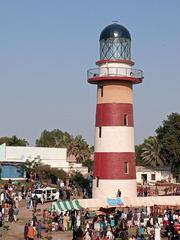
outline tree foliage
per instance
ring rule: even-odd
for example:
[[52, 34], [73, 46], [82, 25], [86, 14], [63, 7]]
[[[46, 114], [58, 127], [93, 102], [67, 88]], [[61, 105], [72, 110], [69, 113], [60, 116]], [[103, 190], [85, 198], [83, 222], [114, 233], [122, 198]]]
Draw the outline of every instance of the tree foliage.
[[36, 140], [36, 146], [41, 147], [59, 147], [63, 148], [64, 147], [68, 147], [69, 143], [73, 140], [73, 138], [70, 134], [66, 132], [62, 132], [62, 131], [58, 129], [55, 129], [51, 131], [45, 130], [42, 132], [40, 138]]
[[37, 172], [38, 177], [42, 180], [47, 180], [47, 179], [51, 180], [52, 183], [55, 184], [57, 183], [57, 180], [58, 178], [62, 180], [66, 180], [68, 178], [68, 174], [62, 169], [61, 169], [54, 167], [49, 166], [51, 165], [46, 164], [42, 164], [42, 165], [38, 167]]
[[173, 113], [168, 116], [167, 115], [167, 119], [163, 121], [162, 126], [158, 127], [155, 131], [156, 132], [156, 136], [145, 139], [143, 143], [137, 146], [136, 147], [136, 158], [137, 162], [141, 165], [146, 165], [155, 167], [158, 166], [171, 166], [172, 171], [176, 174], [180, 174], [180, 115], [177, 113]]
[[91, 155], [91, 150], [89, 146], [85, 140], [81, 135], [78, 135], [74, 138], [73, 143], [73, 147], [71, 151], [71, 154], [74, 155], [77, 161], [78, 162], [82, 162], [86, 160], [90, 159]]
[[81, 162], [91, 158], [92, 149], [83, 138], [81, 135], [78, 135], [74, 137], [68, 133], [66, 132], [64, 132], [58, 129], [55, 129], [51, 131], [44, 130], [41, 134], [40, 138], [36, 140], [36, 146], [41, 147], [52, 147], [67, 148], [67, 154], [68, 156], [72, 156], [72, 155], [76, 158], [77, 162]]
[[35, 178], [37, 173], [37, 170], [42, 164], [40, 159], [36, 160], [38, 159], [35, 159], [31, 161], [28, 158], [21, 166], [20, 172], [21, 171], [22, 171], [26, 173], [26, 177], [29, 178]]
[[162, 154], [161, 153], [161, 144], [159, 143], [158, 142], [156, 137], [155, 136], [153, 137], [149, 137], [147, 140], [146, 138], [142, 147], [142, 151], [141, 155], [142, 159], [145, 164], [153, 167], [160, 166], [164, 166], [165, 164], [165, 160]]
[[4, 136], [6, 137], [1, 137], [0, 140], [0, 145], [4, 143], [6, 143], [7, 146], [28, 146], [29, 144], [27, 140], [26, 139], [22, 139], [18, 138], [15, 136], [10, 137]]
[[141, 145], [137, 145], [135, 146], [136, 160], [136, 165], [139, 166], [144, 166], [145, 164], [143, 160], [141, 155], [143, 150], [142, 151], [143, 147], [143, 144], [139, 144]]
[[84, 166], [88, 168], [88, 172], [92, 172], [93, 170], [94, 165], [94, 161], [90, 159], [85, 160], [82, 164]]
[[166, 160], [166, 164], [172, 165], [171, 166], [171, 167], [174, 173], [179, 173], [180, 171], [180, 115], [177, 113], [172, 113], [166, 118], [168, 119], [163, 121], [163, 125], [156, 129], [157, 138], [159, 145], [160, 143], [162, 147], [161, 149], [161, 153], [164, 157]]
[[84, 178], [84, 177], [81, 173], [77, 171], [78, 172], [74, 172], [71, 177], [71, 178], [73, 182], [74, 185], [75, 183], [75, 185], [80, 187], [85, 188], [89, 185], [89, 183], [88, 179]]
[[64, 170], [53, 167], [47, 164], [42, 164], [41, 160], [39, 159], [35, 159], [31, 161], [29, 160], [27, 160], [23, 163], [21, 167], [21, 171], [26, 172], [26, 177], [36, 179], [37, 177], [43, 181], [44, 180], [52, 180], [50, 181], [54, 184], [56, 183], [58, 178], [64, 180], [68, 178], [68, 175]]

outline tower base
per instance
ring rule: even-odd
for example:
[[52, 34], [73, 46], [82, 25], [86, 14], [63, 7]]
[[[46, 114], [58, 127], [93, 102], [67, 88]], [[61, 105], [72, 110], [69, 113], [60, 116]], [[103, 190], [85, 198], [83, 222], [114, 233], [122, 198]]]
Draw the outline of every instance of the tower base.
[[117, 196], [118, 189], [120, 189], [121, 193], [121, 197], [137, 197], [137, 184], [136, 179], [119, 180], [113, 179], [115, 180], [99, 180], [97, 183], [97, 179], [94, 179], [93, 182], [93, 198], [116, 198]]

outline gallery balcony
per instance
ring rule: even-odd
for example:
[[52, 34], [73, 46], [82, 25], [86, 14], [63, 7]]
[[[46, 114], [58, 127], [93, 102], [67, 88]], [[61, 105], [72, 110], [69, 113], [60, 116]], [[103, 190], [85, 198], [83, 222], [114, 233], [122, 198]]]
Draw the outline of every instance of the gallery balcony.
[[87, 71], [87, 74], [88, 82], [94, 84], [98, 84], [99, 81], [129, 81], [135, 84], [141, 83], [143, 79], [143, 71], [139, 69], [126, 68], [118, 67], [98, 67], [100, 68], [96, 68], [90, 69]]

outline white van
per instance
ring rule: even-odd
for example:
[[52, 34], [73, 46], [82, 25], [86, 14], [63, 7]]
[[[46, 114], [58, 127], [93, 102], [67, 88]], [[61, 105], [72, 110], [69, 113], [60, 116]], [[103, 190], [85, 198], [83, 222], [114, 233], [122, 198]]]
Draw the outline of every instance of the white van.
[[34, 197], [36, 194], [38, 198], [41, 203], [41, 197], [43, 192], [44, 196], [44, 200], [45, 202], [50, 201], [52, 201], [58, 199], [58, 195], [59, 195], [57, 190], [56, 188], [46, 187], [47, 188], [42, 188], [34, 189], [36, 190], [32, 193], [32, 197]]

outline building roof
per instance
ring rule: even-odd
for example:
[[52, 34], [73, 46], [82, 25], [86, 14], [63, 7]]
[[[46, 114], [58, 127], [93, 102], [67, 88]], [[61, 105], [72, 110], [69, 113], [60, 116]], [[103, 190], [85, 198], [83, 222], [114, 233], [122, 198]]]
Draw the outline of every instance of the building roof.
[[151, 171], [149, 172], [154, 171], [171, 171], [171, 167], [167, 166], [161, 167], [157, 167], [143, 166], [136, 166], [136, 172], [147, 171]]

